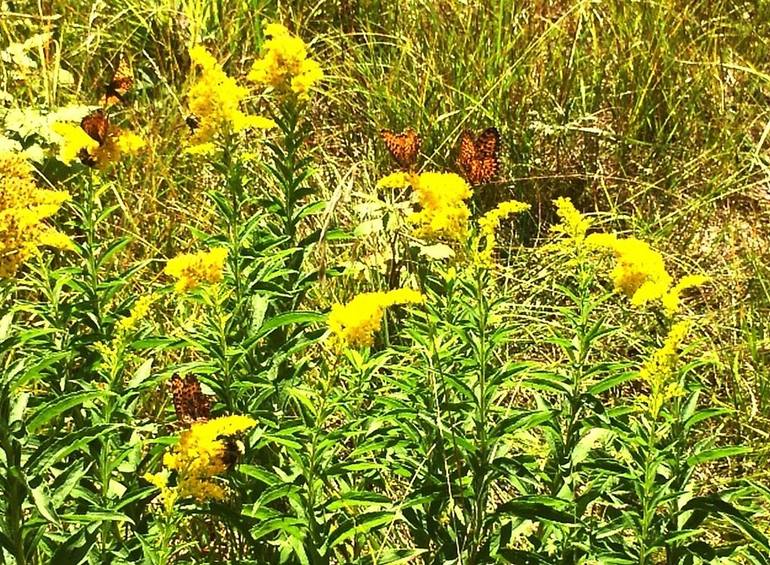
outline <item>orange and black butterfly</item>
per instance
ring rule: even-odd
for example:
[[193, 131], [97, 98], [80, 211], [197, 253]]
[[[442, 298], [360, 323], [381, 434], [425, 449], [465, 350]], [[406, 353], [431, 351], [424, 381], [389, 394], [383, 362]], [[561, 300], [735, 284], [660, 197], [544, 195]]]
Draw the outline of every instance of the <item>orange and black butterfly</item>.
[[[104, 145], [108, 137], [110, 128], [109, 121], [103, 109], [99, 108], [86, 115], [80, 122], [81, 127], [92, 139], [98, 143], [100, 147]], [[78, 156], [84, 164], [90, 167], [96, 166], [96, 159], [90, 154], [86, 148], [82, 148], [79, 153]]]
[[500, 168], [499, 156], [500, 148], [500, 136], [498, 131], [494, 126], [485, 130], [477, 137], [467, 130], [461, 133], [459, 145], [459, 151], [456, 162], [467, 181], [473, 186], [490, 183], [497, 175]]
[[109, 107], [121, 103], [126, 104], [126, 96], [132, 89], [134, 85], [134, 78], [133, 73], [125, 57], [121, 57], [117, 67], [110, 81], [105, 87], [104, 107]]
[[381, 130], [380, 134], [384, 142], [390, 153], [400, 167], [406, 170], [411, 170], [416, 162], [420, 150], [422, 139], [413, 129], [409, 128], [402, 132], [398, 133], [385, 129]]
[[211, 401], [209, 397], [202, 392], [200, 383], [195, 375], [187, 375], [184, 379], [175, 374], [170, 381], [170, 385], [175, 412], [178, 420], [183, 424], [188, 426], [194, 422], [203, 421], [207, 421], [210, 416]]

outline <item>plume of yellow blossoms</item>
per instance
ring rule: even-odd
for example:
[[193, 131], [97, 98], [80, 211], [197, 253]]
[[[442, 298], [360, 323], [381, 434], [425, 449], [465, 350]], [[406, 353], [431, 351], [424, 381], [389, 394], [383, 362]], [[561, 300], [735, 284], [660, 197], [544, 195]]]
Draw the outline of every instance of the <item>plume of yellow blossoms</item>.
[[674, 379], [676, 367], [679, 360], [678, 352], [690, 329], [690, 324], [687, 320], [673, 324], [661, 348], [653, 353], [641, 369], [639, 376], [649, 387], [649, 393], [642, 400], [652, 418], [656, 419], [663, 406], [669, 401], [684, 394], [684, 390], [679, 382]]
[[669, 317], [679, 311], [681, 294], [686, 289], [701, 285], [708, 281], [708, 277], [700, 275], [689, 275], [682, 278], [677, 284], [673, 286], [673, 279], [666, 269], [662, 255], [650, 247], [646, 242], [633, 238], [619, 238], [613, 234], [596, 233], [588, 236], [585, 241], [589, 247], [610, 250], [614, 252], [617, 262], [611, 274], [615, 288], [621, 291], [629, 297], [633, 305], [640, 306], [659, 299]]
[[118, 161], [124, 156], [137, 154], [146, 144], [143, 138], [133, 132], [109, 125], [105, 139], [101, 144], [87, 134], [80, 125], [66, 122], [57, 122], [52, 125], [52, 129], [59, 137], [59, 150], [57, 158], [67, 165], [87, 154], [89, 159], [96, 168], [102, 169]]
[[175, 290], [180, 294], [196, 288], [204, 283], [213, 284], [221, 282], [223, 275], [224, 262], [228, 252], [226, 248], [214, 248], [207, 252], [200, 252], [193, 254], [181, 254], [168, 261], [163, 273], [176, 278]]
[[132, 307], [128, 315], [117, 322], [118, 334], [126, 334], [132, 331], [141, 321], [145, 319], [155, 298], [156, 297], [152, 294], [139, 297]]
[[484, 248], [478, 254], [478, 261], [483, 265], [490, 266], [494, 264], [493, 257], [493, 252], [496, 245], [495, 231], [499, 226], [501, 221], [509, 216], [523, 212], [530, 209], [530, 205], [514, 200], [500, 203], [495, 209], [488, 212], [480, 218], [478, 223], [480, 234], [480, 238], [484, 240]]
[[74, 249], [73, 244], [66, 235], [44, 224], [43, 220], [54, 215], [65, 201], [71, 197], [66, 192], [41, 189], [37, 188], [33, 179], [31, 166], [20, 154], [9, 152], [0, 152], [0, 278], [14, 277], [21, 264], [42, 246], [48, 246], [60, 249]]
[[581, 248], [586, 238], [586, 234], [592, 223], [590, 219], [586, 217], [577, 210], [569, 198], [561, 197], [554, 200], [557, 215], [560, 219], [560, 223], [552, 226], [551, 232], [555, 234], [560, 234], [566, 236], [568, 242], [577, 249]]
[[[160, 498], [168, 514], [178, 499], [193, 498], [199, 502], [211, 500], [222, 500], [226, 494], [224, 488], [216, 482], [216, 477], [226, 472], [230, 466], [227, 460], [227, 438], [251, 429], [256, 425], [256, 421], [249, 417], [240, 415], [230, 415], [202, 422], [193, 423], [189, 428], [181, 433], [178, 444], [172, 449], [164, 454], [163, 460], [164, 470], [159, 473], [147, 473], [143, 477], [160, 490]], [[176, 472], [176, 486], [169, 486], [169, 477], [172, 472]]]
[[418, 203], [421, 207], [420, 211], [410, 215], [409, 220], [415, 227], [415, 235], [428, 239], [443, 239], [460, 241], [467, 237], [470, 211], [465, 202], [471, 195], [471, 189], [463, 178], [453, 173], [447, 173], [425, 172], [415, 177], [413, 188]]
[[334, 304], [328, 317], [328, 326], [331, 333], [331, 341], [334, 348], [341, 349], [346, 346], [353, 347], [360, 347], [371, 346], [374, 341], [374, 334], [379, 330], [386, 307], [400, 304], [411, 304], [424, 302], [424, 298], [422, 294], [411, 289], [404, 288], [385, 292], [372, 292], [359, 294], [346, 304]]
[[188, 92], [188, 107], [195, 121], [191, 142], [192, 146], [187, 150], [192, 153], [211, 153], [216, 147], [214, 141], [219, 133], [227, 130], [237, 132], [252, 128], [257, 129], [270, 129], [276, 126], [274, 121], [261, 116], [244, 114], [239, 105], [248, 94], [248, 90], [226, 74], [213, 56], [203, 46], [194, 46], [189, 52], [192, 62], [200, 71], [199, 77]]
[[319, 64], [307, 56], [307, 48], [302, 39], [291, 34], [287, 28], [277, 23], [270, 23], [265, 26], [264, 32], [267, 39], [263, 46], [264, 52], [263, 57], [255, 62], [247, 77], [250, 80], [265, 86], [271, 86], [278, 91], [291, 92], [305, 98], [313, 86], [323, 78], [323, 72]]

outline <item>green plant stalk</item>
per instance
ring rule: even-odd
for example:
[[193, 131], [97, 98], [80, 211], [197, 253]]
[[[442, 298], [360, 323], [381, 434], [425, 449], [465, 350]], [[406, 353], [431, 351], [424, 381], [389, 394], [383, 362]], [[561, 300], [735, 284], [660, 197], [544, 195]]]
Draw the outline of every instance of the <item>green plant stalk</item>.
[[97, 322], [99, 331], [102, 327], [102, 319], [100, 299], [98, 290], [99, 280], [97, 261], [95, 253], [96, 243], [95, 193], [94, 184], [93, 171], [89, 169], [89, 173], [87, 177], [85, 198], [83, 211], [84, 227], [86, 239], [86, 271], [90, 288], [88, 289], [90, 297], [91, 309]]
[[488, 484], [487, 480], [489, 457], [487, 424], [488, 418], [487, 365], [488, 360], [487, 337], [488, 318], [489, 314], [487, 302], [483, 292], [484, 285], [482, 267], [477, 267], [475, 271], [475, 295], [478, 318], [478, 346], [476, 363], [478, 370], [478, 378], [476, 389], [479, 396], [476, 401], [476, 437], [478, 456], [478, 467], [475, 471], [473, 479], [474, 487], [474, 512], [471, 533], [472, 546], [469, 553], [468, 564], [475, 565], [481, 556], [480, 551], [483, 545], [485, 516], [488, 497]]
[[241, 252], [242, 244], [240, 231], [242, 211], [244, 200], [242, 172], [242, 165], [234, 160], [235, 142], [234, 135], [228, 132], [225, 136], [225, 141], [223, 149], [223, 161], [221, 167], [227, 181], [227, 186], [230, 199], [230, 215], [226, 218], [227, 226], [227, 233], [230, 257], [230, 263], [232, 267], [236, 294], [236, 308], [240, 313], [243, 303], [243, 286], [241, 272]]
[[654, 429], [655, 423], [654, 420], [646, 431], [647, 436], [642, 497], [641, 504], [642, 510], [640, 540], [639, 565], [646, 565], [653, 562], [648, 558], [647, 554], [654, 545], [650, 539], [654, 532], [651, 533], [651, 528], [655, 513], [655, 507], [653, 503], [655, 495], [654, 489], [656, 472], [657, 465], [655, 463], [656, 459], [655, 434]]
[[[550, 488], [550, 495], [556, 497], [572, 474], [572, 454], [579, 439], [579, 430], [582, 412], [581, 401], [583, 376], [585, 372], [585, 364], [591, 345], [586, 338], [586, 334], [589, 323], [590, 307], [590, 284], [592, 279], [588, 268], [581, 265], [578, 278], [579, 316], [576, 325], [573, 321], [573, 328], [578, 345], [571, 368], [570, 396], [567, 400], [567, 424], [562, 437], [560, 451], [557, 455], [557, 465]], [[563, 559], [567, 562], [573, 558], [569, 540], [572, 536], [570, 531], [565, 538], [563, 552]], [[577, 485], [571, 484], [573, 499], [576, 497]]]
[[[7, 474], [5, 479], [9, 489], [4, 495], [6, 500], [5, 530], [12, 547], [12, 555], [18, 565], [26, 565], [27, 561], [24, 540], [24, 527], [25, 521], [24, 517], [23, 506], [27, 491], [26, 485], [19, 479], [21, 472], [21, 452], [19, 442], [15, 440], [9, 432], [6, 421], [0, 429], [0, 444], [5, 454], [5, 467]], [[9, 398], [3, 398], [3, 412], [7, 412], [6, 407], [9, 407]], [[8, 390], [9, 384], [2, 388], [4, 393]]]

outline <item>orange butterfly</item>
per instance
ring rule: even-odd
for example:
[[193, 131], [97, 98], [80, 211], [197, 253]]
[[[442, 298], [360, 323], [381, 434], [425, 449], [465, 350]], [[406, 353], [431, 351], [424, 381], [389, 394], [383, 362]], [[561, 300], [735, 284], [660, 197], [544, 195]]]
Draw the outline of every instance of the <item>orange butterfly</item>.
[[187, 375], [184, 379], [175, 374], [170, 381], [170, 385], [175, 412], [178, 420], [182, 423], [189, 426], [192, 422], [209, 420], [210, 415], [211, 401], [209, 397], [202, 393], [200, 382], [194, 375]]
[[413, 129], [409, 128], [402, 132], [398, 133], [385, 129], [381, 130], [380, 134], [384, 142], [390, 153], [400, 167], [406, 170], [410, 170], [415, 163], [420, 150], [422, 139]]
[[[98, 143], [100, 147], [104, 145], [110, 132], [110, 125], [107, 117], [103, 109], [99, 108], [85, 116], [81, 121], [80, 126], [92, 139]], [[90, 154], [86, 148], [82, 148], [79, 153], [78, 156], [84, 164], [90, 167], [96, 166], [96, 159]]]
[[499, 158], [500, 142], [500, 136], [498, 131], [494, 126], [484, 130], [475, 140], [472, 133], [468, 131], [463, 131], [460, 137], [458, 158], [456, 162], [468, 182], [473, 186], [491, 182], [499, 172], [500, 166]]
[[111, 80], [105, 87], [105, 95], [104, 106], [107, 107], [121, 103], [125, 103], [125, 95], [133, 88], [134, 82], [134, 78], [133, 73], [125, 57], [121, 58]]

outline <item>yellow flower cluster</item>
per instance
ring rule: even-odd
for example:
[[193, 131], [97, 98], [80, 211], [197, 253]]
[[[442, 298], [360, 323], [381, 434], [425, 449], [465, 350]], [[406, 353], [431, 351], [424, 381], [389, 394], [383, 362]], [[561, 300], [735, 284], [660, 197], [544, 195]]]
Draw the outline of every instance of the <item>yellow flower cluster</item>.
[[613, 251], [617, 259], [617, 263], [611, 274], [615, 288], [622, 291], [630, 298], [633, 305], [640, 306], [654, 300], [662, 298], [672, 284], [672, 278], [666, 270], [662, 255], [651, 248], [646, 242], [633, 238], [619, 238], [612, 234], [598, 234], [593, 234], [586, 239], [591, 248], [607, 249]]
[[226, 130], [237, 132], [250, 128], [261, 129], [270, 129], [276, 126], [274, 121], [264, 117], [245, 114], [240, 108], [241, 103], [248, 93], [246, 88], [238, 85], [235, 80], [226, 74], [213, 56], [203, 46], [195, 46], [189, 51], [192, 62], [200, 69], [200, 76], [188, 92], [188, 107], [195, 120], [195, 125], [191, 141], [192, 146], [189, 151], [193, 153], [208, 153], [215, 149], [214, 141], [219, 133]]
[[493, 265], [492, 255], [496, 244], [495, 232], [502, 220], [512, 215], [526, 211], [530, 209], [530, 205], [515, 200], [511, 200], [500, 203], [495, 209], [488, 212], [480, 218], [478, 223], [480, 234], [480, 238], [484, 240], [484, 247], [478, 254], [478, 261], [484, 265]]
[[409, 221], [415, 226], [415, 235], [429, 239], [445, 239], [459, 241], [467, 236], [470, 211], [465, 202], [471, 195], [471, 189], [463, 178], [453, 173], [424, 172], [415, 178], [414, 188], [417, 201], [421, 208], [419, 212], [415, 212], [409, 217]]
[[100, 144], [86, 133], [79, 125], [66, 122], [57, 122], [52, 125], [52, 129], [60, 138], [58, 143], [59, 147], [57, 158], [64, 163], [68, 165], [86, 153], [96, 168], [103, 168], [120, 160], [123, 156], [137, 154], [146, 144], [143, 138], [133, 132], [110, 125], [104, 142]]
[[708, 277], [697, 275], [687, 275], [672, 287], [673, 279], [666, 269], [662, 255], [650, 247], [647, 243], [635, 238], [619, 238], [613, 234], [596, 233], [588, 236], [585, 241], [589, 247], [614, 251], [617, 263], [611, 274], [615, 288], [621, 291], [629, 297], [633, 305], [640, 306], [659, 299], [669, 317], [679, 311], [681, 293], [686, 289], [701, 285], [708, 281]]
[[212, 284], [220, 282], [223, 277], [224, 262], [228, 253], [226, 248], [214, 248], [209, 251], [192, 254], [181, 254], [168, 261], [164, 272], [178, 280], [175, 285], [176, 292], [181, 293], [191, 290], [205, 283]]
[[333, 304], [328, 319], [328, 326], [332, 336], [333, 347], [340, 349], [345, 346], [356, 347], [372, 346], [374, 339], [374, 334], [380, 327], [384, 311], [388, 307], [399, 304], [421, 303], [425, 300], [422, 294], [411, 289], [404, 288], [385, 292], [372, 292], [359, 294], [346, 304]]
[[264, 56], [255, 62], [247, 78], [259, 84], [273, 87], [279, 91], [290, 91], [302, 97], [307, 96], [310, 89], [323, 78], [323, 72], [319, 64], [314, 60], [307, 57], [307, 49], [305, 43], [299, 38], [293, 35], [282, 24], [272, 23], [265, 26], [265, 35], [268, 39], [264, 43]]
[[[181, 434], [178, 444], [171, 450], [165, 453], [163, 459], [164, 470], [158, 474], [148, 473], [143, 477], [161, 490], [160, 497], [168, 514], [177, 500], [191, 497], [200, 502], [211, 500], [222, 500], [225, 496], [225, 491], [221, 485], [215, 482], [215, 478], [228, 470], [226, 438], [243, 432], [256, 426], [256, 421], [249, 417], [240, 415], [231, 415], [193, 424]], [[170, 487], [168, 482], [171, 472], [176, 472], [176, 486]]]
[[155, 299], [154, 295], [151, 294], [140, 297], [135, 303], [130, 311], [129, 315], [118, 321], [117, 325], [118, 333], [126, 334], [135, 328], [147, 315], [149, 308]]
[[586, 234], [591, 225], [591, 220], [582, 215], [568, 198], [560, 197], [553, 201], [556, 207], [556, 212], [561, 221], [551, 228], [552, 233], [565, 235], [572, 246], [579, 249], [582, 245], [586, 238]]
[[669, 400], [684, 395], [684, 390], [679, 382], [673, 379], [679, 358], [678, 352], [690, 329], [690, 324], [687, 320], [673, 324], [660, 350], [655, 351], [648, 361], [641, 367], [639, 378], [649, 385], [649, 392], [642, 400], [653, 419], [656, 419], [661, 409]]
[[22, 263], [38, 250], [39, 246], [48, 246], [61, 249], [73, 249], [73, 244], [66, 235], [44, 224], [43, 220], [54, 215], [65, 201], [71, 197], [66, 192], [40, 189], [35, 186], [30, 165], [20, 154], [9, 152], [0, 152], [0, 277], [6, 278], [14, 276]]

